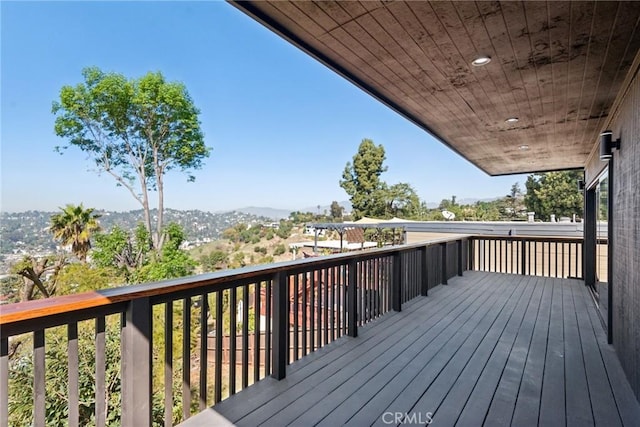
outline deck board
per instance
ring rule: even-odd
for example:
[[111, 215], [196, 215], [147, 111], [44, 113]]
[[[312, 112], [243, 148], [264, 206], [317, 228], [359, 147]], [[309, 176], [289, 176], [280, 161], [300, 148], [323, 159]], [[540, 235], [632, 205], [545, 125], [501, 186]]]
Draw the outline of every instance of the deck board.
[[[462, 397], [450, 391], [455, 383], [464, 387], [464, 381], [471, 382], [481, 373], [492, 350], [507, 327], [511, 330], [514, 324], [519, 324], [531, 295], [531, 287], [523, 286], [522, 292], [518, 292], [520, 288], [514, 287], [514, 294], [508, 294], [508, 299], [499, 313], [489, 319], [491, 323], [485, 334], [479, 335], [474, 340], [472, 336], [465, 343], [466, 348], [463, 348], [449, 364], [447, 368], [433, 385], [427, 391], [411, 411], [430, 411], [438, 413], [438, 420], [440, 424], [440, 416], [441, 404], [446, 396], [449, 405], [464, 402], [458, 398]], [[456, 419], [450, 415], [455, 411], [446, 409], [442, 418], [443, 425], [453, 425]], [[464, 370], [460, 370], [464, 365]]]
[[542, 296], [539, 304], [538, 311], [529, 350], [520, 385], [512, 419], [512, 424], [523, 427], [534, 426], [538, 424], [540, 398], [542, 387], [542, 383], [547, 345], [547, 340], [553, 290], [552, 286], [546, 286], [546, 280], [543, 280], [544, 286]]
[[290, 365], [285, 380], [265, 379], [184, 422], [187, 427], [207, 426], [224, 419], [232, 426], [286, 426], [388, 425], [397, 412], [403, 414], [400, 425], [425, 424], [430, 418], [436, 426], [568, 425], [631, 426], [640, 424], [640, 409], [612, 348], [608, 344], [589, 292], [581, 281], [493, 273], [465, 272], [465, 274], [431, 290], [428, 297], [418, 297], [403, 305], [403, 312], [386, 314], [360, 329], [358, 338], [344, 337]]
[[[585, 410], [584, 406], [582, 402], [586, 401], [590, 401], [589, 390], [586, 376], [584, 360], [576, 316], [576, 309], [573, 300], [572, 291], [570, 286], [561, 286], [562, 291], [564, 338], [564, 349], [565, 373], [567, 385], [566, 390], [566, 418], [568, 426], [591, 426], [594, 424], [593, 415], [591, 410]], [[554, 286], [562, 285], [557, 282]]]
[[561, 427], [566, 425], [565, 401], [564, 338], [563, 308], [562, 299], [562, 289], [554, 285], [556, 280], [552, 279], [550, 281], [552, 287], [551, 310], [547, 342], [547, 350], [545, 358], [542, 393], [540, 405], [539, 422], [540, 425], [552, 425]]

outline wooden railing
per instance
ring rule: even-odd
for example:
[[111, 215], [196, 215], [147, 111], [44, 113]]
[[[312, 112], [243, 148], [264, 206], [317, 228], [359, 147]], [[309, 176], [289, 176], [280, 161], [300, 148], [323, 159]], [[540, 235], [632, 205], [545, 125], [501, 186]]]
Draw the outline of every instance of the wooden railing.
[[[10, 351], [19, 343], [32, 346], [31, 357], [19, 362], [32, 367], [32, 418], [25, 423], [44, 427], [50, 405], [60, 404], [58, 396], [48, 396], [45, 391], [48, 379], [48, 354], [54, 332], [66, 343], [66, 406], [62, 408], [69, 426], [78, 426], [88, 410], [94, 425], [103, 426], [116, 414], [117, 424], [128, 426], [171, 425], [269, 375], [281, 380], [286, 376], [286, 365], [346, 335], [357, 337], [358, 328], [391, 310], [400, 311], [403, 304], [465, 270], [471, 261], [468, 256], [474, 252], [465, 236], [416, 244], [232, 270], [161, 282], [131, 286], [2, 306], [0, 310], [0, 427], [10, 425], [11, 387]], [[85, 384], [80, 384], [80, 369], [87, 349], [79, 346], [80, 338], [88, 332], [94, 345], [95, 378], [92, 404], [87, 406]], [[115, 407], [112, 399], [107, 399], [107, 393], [121, 393]]]
[[561, 238], [555, 237], [498, 236], [472, 236], [469, 241], [469, 270], [509, 273], [564, 278], [583, 278], [583, 238], [565, 237]]

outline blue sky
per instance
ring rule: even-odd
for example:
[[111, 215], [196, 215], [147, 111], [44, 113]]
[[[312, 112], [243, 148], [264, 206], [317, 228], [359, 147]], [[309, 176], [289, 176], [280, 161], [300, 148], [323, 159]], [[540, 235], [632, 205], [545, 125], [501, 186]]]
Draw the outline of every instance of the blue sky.
[[427, 134], [225, 2], [1, 2], [1, 207], [2, 211], [53, 210], [68, 203], [79, 203], [100, 209], [125, 210], [140, 208], [131, 196], [109, 176], [97, 174], [84, 154], [72, 147], [63, 156], [54, 152], [54, 147], [65, 143], [53, 133], [51, 106], [63, 85], [80, 83], [82, 67], [92, 66], [138, 78], [149, 71], [161, 71], [169, 81], [183, 81], [199, 110], [206, 142], [213, 150], [203, 169], [196, 173], [196, 183], [187, 183], [184, 175], [174, 174], [167, 176], [166, 207], [215, 211], [251, 206], [297, 209], [349, 199], [338, 183], [345, 165], [351, 159], [363, 137], [385, 146], [388, 170], [382, 177], [387, 183], [409, 182], [423, 199], [434, 203], [455, 194], [459, 199], [504, 196], [516, 180], [523, 186], [525, 176], [490, 177]]

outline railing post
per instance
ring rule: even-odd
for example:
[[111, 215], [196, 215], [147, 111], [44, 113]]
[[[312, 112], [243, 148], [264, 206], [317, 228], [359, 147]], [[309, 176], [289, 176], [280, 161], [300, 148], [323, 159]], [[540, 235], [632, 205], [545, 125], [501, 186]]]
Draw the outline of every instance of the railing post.
[[287, 353], [288, 316], [287, 309], [287, 274], [284, 272], [280, 272], [275, 275], [273, 282], [273, 318], [272, 369], [272, 377], [278, 380], [284, 379], [286, 375]]
[[521, 275], [525, 275], [527, 274], [527, 270], [526, 266], [527, 262], [527, 241], [523, 240], [521, 242]]
[[151, 306], [149, 298], [138, 298], [129, 302], [125, 316], [124, 338], [122, 355], [123, 359], [123, 411], [122, 424], [126, 426], [151, 426], [151, 403], [152, 397], [151, 378], [151, 350], [152, 346], [151, 339], [152, 335], [151, 318]]
[[357, 315], [358, 317], [357, 308], [357, 263], [355, 259], [349, 261], [348, 267], [347, 296], [347, 307], [348, 325], [347, 323], [348, 335], [351, 337], [357, 337]]
[[4, 337], [0, 339], [0, 426], [4, 427], [8, 427], [8, 394], [9, 396], [8, 381], [9, 376], [8, 369], [8, 338]]
[[423, 246], [421, 249], [421, 291], [420, 296], [428, 296], [428, 246]]
[[442, 273], [442, 284], [445, 285], [448, 283], [447, 272], [447, 244], [448, 243], [444, 242], [439, 245], [441, 245], [442, 259], [441, 269]]
[[402, 294], [401, 296], [402, 285], [401, 256], [401, 252], [396, 252], [393, 256], [393, 264], [392, 285], [391, 283], [392, 291], [392, 307], [393, 311], [400, 312], [401, 308]]
[[458, 276], [462, 276], [463, 274], [463, 242], [462, 240], [458, 240], [456, 241], [457, 249], [457, 255], [458, 261], [457, 259], [458, 267]]
[[471, 238], [469, 238], [467, 246], [468, 246], [468, 253], [467, 266], [468, 270], [469, 270], [473, 271], [475, 267], [474, 265], [475, 259], [475, 240], [472, 236]]

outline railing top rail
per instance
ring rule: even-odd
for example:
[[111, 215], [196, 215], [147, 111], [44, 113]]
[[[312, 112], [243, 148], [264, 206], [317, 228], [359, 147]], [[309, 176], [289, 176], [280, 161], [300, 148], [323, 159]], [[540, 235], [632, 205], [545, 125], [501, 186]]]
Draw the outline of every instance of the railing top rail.
[[227, 288], [229, 283], [238, 282], [246, 283], [247, 279], [263, 280], [280, 272], [303, 271], [311, 268], [319, 268], [345, 264], [352, 260], [363, 260], [457, 240], [466, 239], [471, 235], [455, 235], [457, 236], [431, 240], [419, 243], [331, 255], [315, 258], [310, 258], [222, 271], [169, 280], [120, 287], [17, 303], [0, 306], [0, 327], [24, 321], [32, 321], [39, 318], [106, 306], [126, 302], [140, 298], [159, 296], [207, 287], [215, 287], [219, 285], [221, 289]]
[[560, 237], [548, 236], [532, 236], [522, 235], [510, 236], [506, 235], [502, 236], [498, 235], [472, 235], [470, 238], [474, 240], [498, 240], [521, 241], [547, 242], [570, 243], [582, 242], [584, 239], [581, 237], [570, 237], [564, 236]]

